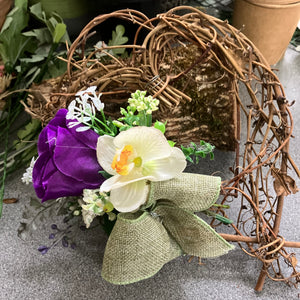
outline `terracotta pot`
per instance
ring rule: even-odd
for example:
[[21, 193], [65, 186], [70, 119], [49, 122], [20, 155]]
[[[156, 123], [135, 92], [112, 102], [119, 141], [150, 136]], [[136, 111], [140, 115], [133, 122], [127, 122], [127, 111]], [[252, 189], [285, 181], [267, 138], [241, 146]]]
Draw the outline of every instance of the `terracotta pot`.
[[10, 10], [13, 4], [13, 0], [0, 0], [0, 31], [6, 18], [6, 16]]
[[233, 24], [236, 28], [241, 30], [258, 48], [262, 53], [270, 65], [277, 63], [284, 54], [296, 28], [300, 17], [300, 1], [290, 0], [235, 0], [233, 19]]

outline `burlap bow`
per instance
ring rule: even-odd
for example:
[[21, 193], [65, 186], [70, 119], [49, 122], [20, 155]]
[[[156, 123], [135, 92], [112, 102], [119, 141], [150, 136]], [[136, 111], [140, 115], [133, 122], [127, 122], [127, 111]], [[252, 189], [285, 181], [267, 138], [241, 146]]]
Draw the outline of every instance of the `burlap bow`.
[[135, 213], [120, 213], [106, 245], [103, 263], [102, 276], [105, 280], [115, 284], [127, 284], [139, 281], [150, 277], [157, 273], [165, 263], [183, 254], [187, 254], [204, 258], [220, 256], [234, 248], [212, 229], [209, 225], [193, 213], [209, 209], [219, 196], [221, 181], [220, 177], [208, 176], [196, 174], [183, 173], [180, 177], [171, 180], [159, 182], [151, 182], [150, 190], [147, 205], [148, 209], [139, 211]]

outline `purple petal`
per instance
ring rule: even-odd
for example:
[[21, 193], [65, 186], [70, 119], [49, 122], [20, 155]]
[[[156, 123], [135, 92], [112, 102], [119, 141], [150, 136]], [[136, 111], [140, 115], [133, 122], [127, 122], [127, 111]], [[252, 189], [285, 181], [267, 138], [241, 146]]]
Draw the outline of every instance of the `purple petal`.
[[80, 182], [65, 175], [58, 171], [56, 171], [49, 179], [47, 182], [47, 186], [45, 186], [45, 192], [43, 197], [41, 197], [43, 202], [50, 199], [56, 199], [60, 197], [71, 196], [78, 196], [82, 194], [83, 189], [94, 189], [99, 188], [100, 184], [98, 183], [93, 185], [93, 184], [86, 183], [84, 182]]
[[97, 182], [99, 186], [105, 179], [98, 173], [102, 169], [97, 160], [96, 151], [88, 147], [77, 139], [77, 136], [70, 135], [67, 129], [62, 128], [58, 128], [56, 145], [53, 158], [55, 164], [58, 169], [62, 173], [75, 179], [79, 181], [83, 181], [87, 183], [97, 184]]
[[60, 109], [56, 114], [54, 118], [48, 123], [48, 125], [52, 125], [56, 127], [60, 126], [61, 127], [66, 127], [66, 117], [68, 110], [66, 109]]
[[48, 252], [49, 248], [45, 246], [40, 246], [38, 249], [39, 252], [44, 255], [45, 254]]
[[[73, 136], [77, 136], [75, 137], [84, 144], [88, 146], [89, 148], [96, 149], [97, 145], [97, 141], [99, 137], [99, 135], [94, 131], [90, 129], [83, 132], [77, 132], [76, 129], [81, 126], [83, 125], [81, 124], [70, 128], [68, 128], [68, 129]], [[71, 122], [75, 120], [66, 120], [67, 126]]]
[[[43, 198], [45, 191], [45, 186], [50, 175], [51, 176], [56, 170], [56, 169], [53, 164], [50, 156], [49, 153], [43, 153], [41, 156], [40, 155], [34, 165], [33, 170], [32, 177], [33, 181], [33, 185], [37, 195], [39, 198]], [[46, 170], [47, 172], [44, 171]]]
[[39, 157], [34, 166], [33, 173], [33, 183], [37, 196], [42, 198], [42, 202], [50, 199], [54, 199], [65, 196], [77, 196], [82, 194], [83, 189], [87, 188], [94, 189], [98, 188], [105, 179], [98, 173], [102, 169], [97, 161], [96, 152], [97, 141], [99, 136], [92, 130], [88, 130], [84, 132], [76, 132], [77, 126], [70, 129], [66, 125], [73, 120], [66, 120], [67, 109], [60, 109], [56, 115], [42, 131], [39, 137], [38, 146]]
[[52, 150], [55, 145], [56, 139], [56, 135], [57, 127], [62, 127], [66, 128], [66, 122], [65, 117], [68, 111], [65, 109], [60, 109], [57, 113], [56, 115], [49, 123], [41, 132], [39, 136], [38, 147], [38, 151], [39, 155], [47, 151]]
[[52, 224], [51, 227], [51, 229], [56, 230], [57, 229], [57, 225], [56, 224]]

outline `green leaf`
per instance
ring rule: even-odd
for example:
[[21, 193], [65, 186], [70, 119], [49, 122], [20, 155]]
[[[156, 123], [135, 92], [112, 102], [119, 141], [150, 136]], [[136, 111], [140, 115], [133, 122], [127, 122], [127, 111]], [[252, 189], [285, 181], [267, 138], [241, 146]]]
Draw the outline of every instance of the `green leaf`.
[[30, 79], [26, 82], [27, 86], [30, 86], [34, 81], [40, 73], [41, 69], [36, 66], [34, 67], [29, 71], [30, 73], [30, 75], [28, 75], [28, 72], [25, 77], [27, 77], [31, 75], [33, 72], [33, 74]]
[[176, 143], [176, 142], [169, 140], [168, 139], [168, 144], [172, 147], [174, 147]]
[[217, 220], [227, 225], [228, 224], [232, 224], [233, 222], [233, 221], [225, 217], [218, 214], [216, 214], [215, 217]]
[[12, 11], [8, 13], [7, 18], [1, 31], [1, 34], [7, 32], [12, 36], [20, 34], [23, 29], [28, 25], [29, 16], [27, 12], [27, 8], [18, 7], [16, 6]]
[[64, 35], [65, 35], [66, 31], [66, 25], [62, 23], [58, 23], [55, 27], [54, 33], [53, 36], [53, 42], [57, 44], [58, 44]]
[[15, 4], [14, 2], [15, 7], [19, 7], [25, 9], [27, 9], [28, 5], [28, 1], [26, 0], [15, 0]]
[[[123, 36], [125, 32], [125, 27], [122, 25], [117, 25], [114, 32], [113, 30], [112, 33], [112, 39], [108, 41], [108, 46], [114, 46], [126, 44], [128, 42], [128, 38], [125, 36]], [[112, 51], [114, 55], [122, 54], [125, 52], [125, 48], [120, 48], [118, 49], [113, 49]]]
[[186, 155], [186, 160], [192, 163], [194, 163], [194, 162], [191, 157], [187, 156]]
[[25, 205], [25, 208], [22, 215], [22, 219], [19, 226], [18, 231], [18, 236], [24, 240], [28, 240], [37, 230], [41, 230], [44, 227], [45, 221], [55, 217], [60, 213], [66, 204], [67, 200], [62, 198], [61, 197], [60, 201], [54, 200], [49, 200], [45, 203], [41, 203], [38, 199], [31, 198], [30, 203]]
[[33, 5], [29, 8], [31, 14], [35, 17], [40, 21], [43, 23], [47, 22], [46, 21], [46, 16], [44, 12], [42, 10], [42, 6], [41, 2], [39, 2]]
[[27, 11], [27, 1], [15, 1], [15, 7], [8, 15], [5, 23], [0, 34], [0, 55], [5, 63], [10, 63], [13, 67], [18, 59], [28, 48], [32, 48], [29, 42], [31, 41], [31, 37], [26, 37], [22, 35], [22, 31], [28, 24], [29, 19], [29, 15]]
[[164, 134], [166, 130], [166, 126], [164, 125], [167, 124], [159, 121], [156, 121], [154, 124], [154, 128], [158, 129], [159, 130]]
[[10, 48], [9, 55], [9, 60], [13, 66], [14, 65], [17, 63], [17, 61], [26, 51], [31, 52], [33, 44], [33, 39], [30, 37], [26, 37], [22, 35], [21, 35], [17, 37], [16, 37]]
[[52, 36], [54, 36], [55, 28], [58, 23], [57, 20], [53, 17], [51, 17], [45, 22], [50, 32], [51, 32]]
[[69, 38], [66, 30], [66, 26], [63, 22], [63, 19], [57, 14], [53, 12], [51, 14], [50, 18], [47, 18], [45, 12], [43, 11], [40, 3], [38, 3], [30, 7], [30, 11], [34, 17], [35, 17], [41, 22], [47, 26], [47, 31], [51, 34], [53, 42], [56, 43], [68, 41], [68, 43], [70, 43], [70, 39]]
[[35, 29], [31, 31], [25, 32], [23, 34], [24, 36], [28, 36], [35, 37], [38, 41], [40, 45], [45, 44], [51, 44], [52, 42], [52, 35], [46, 27], [43, 28]]
[[23, 145], [22, 141], [30, 141], [34, 135], [35, 135], [37, 130], [40, 126], [40, 121], [36, 119], [32, 119], [32, 121], [25, 126], [25, 128], [18, 131], [17, 134], [19, 141], [15, 141], [14, 143], [16, 146], [16, 150], [18, 150], [23, 147], [24, 143]]
[[[50, 78], [55, 78], [63, 74], [67, 69], [67, 63], [59, 59], [56, 59], [48, 64], [47, 75], [49, 75]], [[48, 78], [46, 75], [46, 79]]]
[[39, 68], [36, 66], [35, 66], [30, 69], [29, 70], [25, 76], [24, 77], [26, 78], [35, 73]]
[[234, 223], [233, 222], [232, 220], [225, 217], [214, 212], [210, 210], [207, 210], [203, 211], [206, 215], [214, 217], [214, 218], [223, 223], [227, 225], [230, 224]]
[[[1, 29], [1, 33], [8, 29], [13, 21], [13, 18], [8, 15], [7, 15], [4, 23]], [[10, 14], [12, 14], [17, 10], [19, 9], [17, 8], [15, 8], [11, 10]]]
[[63, 23], [63, 18], [57, 13], [53, 11], [51, 14], [57, 21], [59, 23]]
[[122, 25], [117, 25], [114, 32], [113, 30], [112, 33], [112, 39], [110, 40], [109, 41], [108, 45], [111, 46], [122, 45], [128, 42], [128, 38], [123, 36], [125, 32], [125, 27]]
[[39, 62], [43, 60], [44, 60], [45, 56], [35, 55], [32, 56], [27, 58], [21, 58], [20, 61], [23, 62], [30, 63]]
[[[188, 161], [198, 164], [199, 162], [199, 158], [206, 158], [206, 155], [209, 154], [210, 156], [211, 161], [214, 157], [213, 151], [215, 147], [212, 145], [201, 140], [200, 142], [200, 146], [198, 147], [193, 141], [190, 145], [190, 147], [187, 147], [181, 146], [181, 148]], [[193, 160], [191, 156], [193, 156], [195, 160]]]

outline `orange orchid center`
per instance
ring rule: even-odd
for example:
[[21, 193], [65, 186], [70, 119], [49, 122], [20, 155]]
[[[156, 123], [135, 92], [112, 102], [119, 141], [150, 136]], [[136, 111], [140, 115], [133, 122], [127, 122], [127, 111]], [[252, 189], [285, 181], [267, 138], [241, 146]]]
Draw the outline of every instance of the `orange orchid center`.
[[117, 152], [114, 157], [111, 165], [112, 169], [116, 170], [117, 173], [121, 175], [127, 175], [129, 171], [129, 163], [131, 162], [129, 159], [129, 158], [133, 153], [133, 147], [130, 145], [125, 145], [122, 150]]

